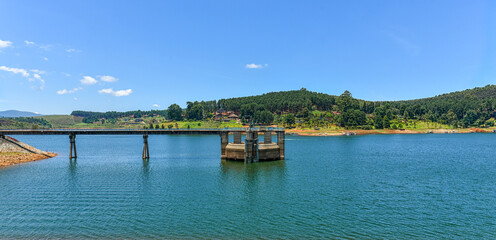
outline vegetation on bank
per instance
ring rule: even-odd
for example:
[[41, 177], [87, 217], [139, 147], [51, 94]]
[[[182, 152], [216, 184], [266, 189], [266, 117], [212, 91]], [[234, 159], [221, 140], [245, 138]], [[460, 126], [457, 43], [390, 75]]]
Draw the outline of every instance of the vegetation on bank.
[[69, 116], [46, 116], [31, 118], [0, 119], [0, 128], [160, 128], [211, 128], [238, 127], [251, 122], [262, 125], [275, 125], [300, 129], [327, 130], [360, 129], [364, 130], [397, 129], [436, 129], [441, 128], [448, 129], [476, 127], [481, 128], [487, 128], [495, 126], [496, 108], [496, 85], [489, 85], [485, 87], [440, 95], [435, 97], [404, 101], [379, 101], [375, 102], [355, 99], [350, 92], [346, 91], [339, 96], [335, 96], [322, 93], [312, 92], [303, 88], [295, 91], [274, 92], [256, 96], [234, 98], [209, 101], [202, 101], [188, 102], [185, 110], [174, 103], [165, 110], [136, 111], [120, 112], [99, 112], [75, 111]]

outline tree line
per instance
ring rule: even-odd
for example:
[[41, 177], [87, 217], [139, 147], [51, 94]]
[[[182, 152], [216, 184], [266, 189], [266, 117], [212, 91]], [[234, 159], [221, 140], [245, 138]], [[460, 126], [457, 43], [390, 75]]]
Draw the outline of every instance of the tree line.
[[444, 124], [456, 127], [493, 127], [496, 107], [496, 85], [488, 85], [488, 86], [421, 99], [402, 101], [367, 101], [354, 98], [350, 92], [346, 91], [338, 96], [309, 91], [304, 88], [294, 91], [273, 92], [255, 96], [243, 97], [206, 101], [187, 102], [185, 110], [177, 104], [170, 105], [167, 110], [136, 111], [122, 112], [108, 112], [104, 113], [81, 111], [74, 111], [71, 115], [84, 117], [83, 122], [91, 123], [103, 119], [112, 119], [134, 115], [135, 119], [144, 116], [158, 115], [174, 121], [189, 120], [206, 120], [214, 118], [214, 113], [222, 110], [227, 111], [232, 111], [239, 115], [242, 122], [247, 123], [251, 122], [261, 124], [283, 124], [287, 126], [292, 126], [297, 123], [314, 127], [334, 125], [349, 128], [373, 129], [402, 128], [413, 121], [423, 121]]

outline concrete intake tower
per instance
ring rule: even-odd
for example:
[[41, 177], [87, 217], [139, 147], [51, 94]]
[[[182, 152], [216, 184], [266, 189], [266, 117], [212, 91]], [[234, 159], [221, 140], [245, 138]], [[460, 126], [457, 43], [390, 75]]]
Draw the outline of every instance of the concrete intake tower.
[[[245, 142], [241, 141], [242, 132], [238, 131], [232, 131], [233, 138], [233, 142], [229, 144], [229, 131], [224, 131], [220, 133], [221, 137], [221, 159], [243, 161], [246, 163], [252, 163], [261, 161], [276, 160], [283, 160], [285, 157], [285, 133], [283, 129], [255, 129], [251, 127], [247, 129], [246, 134]], [[277, 143], [272, 143], [272, 135], [274, 132], [277, 136]], [[259, 142], [258, 138], [259, 134], [263, 134], [264, 142]]]

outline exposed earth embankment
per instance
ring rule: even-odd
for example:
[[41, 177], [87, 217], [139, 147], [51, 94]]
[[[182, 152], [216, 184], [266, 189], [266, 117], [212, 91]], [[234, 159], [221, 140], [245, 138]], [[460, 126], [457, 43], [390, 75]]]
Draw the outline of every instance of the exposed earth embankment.
[[42, 151], [8, 136], [5, 136], [5, 138], [0, 138], [0, 168], [16, 164], [34, 161], [45, 159], [57, 156], [57, 154], [48, 152]]

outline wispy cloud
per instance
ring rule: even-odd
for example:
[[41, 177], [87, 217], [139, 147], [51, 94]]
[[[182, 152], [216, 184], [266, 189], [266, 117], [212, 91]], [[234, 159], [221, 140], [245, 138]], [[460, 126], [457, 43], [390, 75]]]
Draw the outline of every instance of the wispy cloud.
[[400, 36], [393, 33], [389, 33], [388, 35], [393, 41], [395, 43], [399, 46], [410, 55], [417, 55], [420, 51], [420, 47], [403, 37]]
[[69, 53], [76, 53], [83, 52], [81, 50], [73, 48], [69, 48], [71, 49], [67, 49], [66, 52]]
[[258, 64], [252, 63], [250, 64], [246, 64], [245, 67], [249, 69], [259, 69], [263, 68], [268, 67], [268, 64]]
[[11, 41], [1, 40], [0, 41], [0, 48], [4, 48], [11, 47], [13, 43]]
[[20, 74], [24, 77], [28, 78], [30, 75], [27, 70], [19, 68], [12, 68], [4, 66], [0, 66], [0, 70], [10, 72], [16, 74]]
[[155, 104], [153, 104], [153, 107], [159, 108], [160, 106], [161, 105]]
[[44, 62], [45, 61], [46, 61], [50, 60], [46, 57], [43, 57]]
[[15, 68], [4, 66], [0, 66], [0, 70], [13, 73], [15, 74], [19, 74], [24, 77], [28, 79], [31, 82], [36, 80], [40, 82], [40, 89], [43, 89], [44, 87], [45, 82], [41, 75], [47, 73], [44, 71], [36, 69], [28, 70], [20, 68]]
[[31, 41], [25, 40], [24, 42], [26, 46], [34, 46], [35, 44], [36, 43]]
[[99, 77], [101, 81], [108, 82], [114, 82], [118, 81], [118, 78], [111, 76], [110, 76], [106, 75], [108, 76], [96, 76]]
[[128, 96], [132, 93], [133, 93], [132, 89], [122, 90], [115, 91], [111, 88], [107, 88], [109, 89], [102, 89], [97, 92], [101, 93], [108, 94], [118, 97], [124, 96]]
[[57, 94], [61, 95], [75, 93], [75, 92], [83, 89], [82, 87], [78, 87], [70, 90], [64, 89], [57, 91]]
[[92, 77], [88, 76], [84, 76], [83, 79], [80, 80], [81, 83], [85, 85], [92, 85], [97, 83], [98, 81]]
[[46, 51], [50, 50], [52, 47], [52, 45], [48, 44], [39, 44], [33, 41], [24, 40], [26, 41], [24, 41], [25, 45], [25, 46], [30, 47], [37, 47]]

